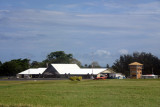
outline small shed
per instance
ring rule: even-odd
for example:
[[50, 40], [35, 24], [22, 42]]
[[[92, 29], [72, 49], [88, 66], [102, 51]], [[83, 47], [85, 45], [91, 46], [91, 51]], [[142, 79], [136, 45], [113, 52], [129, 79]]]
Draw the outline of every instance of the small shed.
[[125, 77], [126, 76], [121, 73], [117, 73], [111, 69], [107, 69], [103, 71], [99, 73], [98, 73], [97, 77], [100, 77], [102, 75], [106, 75], [107, 73], [108, 79], [124, 79]]
[[115, 76], [116, 72], [115, 72], [111, 69], [107, 69], [103, 71], [99, 73], [98, 73], [97, 77], [100, 77], [102, 75], [106, 75], [107, 73], [108, 78], [112, 78], [110, 79], [115, 78]]

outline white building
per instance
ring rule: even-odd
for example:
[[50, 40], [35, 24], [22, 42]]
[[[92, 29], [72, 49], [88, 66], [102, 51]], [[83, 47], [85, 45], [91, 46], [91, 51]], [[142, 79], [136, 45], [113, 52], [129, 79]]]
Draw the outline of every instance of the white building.
[[81, 68], [76, 64], [51, 64], [45, 71], [43, 74], [44, 77], [60, 78], [68, 78], [70, 76], [82, 76], [84, 78], [90, 78], [91, 76], [92, 74], [95, 78], [97, 74], [107, 69], [105, 68], [92, 68], [94, 69], [90, 68]]
[[107, 69], [101, 72], [97, 75], [99, 77], [104, 74], [105, 76], [107, 73], [108, 78], [111, 79], [124, 79], [125, 77], [126, 76], [121, 73], [117, 73], [115, 72], [111, 69]]
[[158, 77], [158, 75], [150, 74], [146, 75], [142, 75], [142, 77], [140, 78], [145, 79], [157, 79]]
[[42, 74], [46, 69], [47, 68], [31, 68], [29, 69], [28, 69], [17, 74], [17, 78], [37, 78], [41, 76]]
[[47, 67], [49, 68], [34, 68], [28, 69], [22, 72], [17, 74], [17, 78], [43, 78], [41, 77], [48, 78], [67, 78], [71, 76], [82, 76], [82, 78], [90, 78], [94, 77], [94, 78], [101, 75], [102, 74], [107, 74], [108, 76], [108, 78], [115, 78], [120, 79], [125, 78], [123, 77], [125, 76], [120, 73], [115, 73], [114, 71], [104, 68], [81, 68], [76, 64], [52, 64]]
[[68, 78], [70, 76], [82, 76], [84, 78], [89, 78], [93, 75], [95, 78], [97, 75], [97, 74], [107, 69], [105, 68], [81, 68], [76, 64], [52, 64], [47, 67], [49, 68], [31, 68], [21, 72], [17, 74], [17, 78], [38, 78], [42, 77], [51, 78]]

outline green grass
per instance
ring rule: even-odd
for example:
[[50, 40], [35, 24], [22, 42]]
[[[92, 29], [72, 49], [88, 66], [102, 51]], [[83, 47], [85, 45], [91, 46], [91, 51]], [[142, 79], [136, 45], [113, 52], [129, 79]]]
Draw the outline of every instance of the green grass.
[[84, 80], [80, 81], [60, 80], [38, 81], [0, 81], [0, 107], [136, 107], [160, 107], [160, 79], [154, 80], [133, 80], [128, 79], [124, 80]]

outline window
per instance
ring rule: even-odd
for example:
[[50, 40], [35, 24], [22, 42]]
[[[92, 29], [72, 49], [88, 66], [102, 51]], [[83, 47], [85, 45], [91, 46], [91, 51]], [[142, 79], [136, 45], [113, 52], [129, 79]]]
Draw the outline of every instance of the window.
[[132, 75], [132, 77], [136, 77], [136, 75]]
[[133, 73], [137, 73], [137, 71], [130, 71]]

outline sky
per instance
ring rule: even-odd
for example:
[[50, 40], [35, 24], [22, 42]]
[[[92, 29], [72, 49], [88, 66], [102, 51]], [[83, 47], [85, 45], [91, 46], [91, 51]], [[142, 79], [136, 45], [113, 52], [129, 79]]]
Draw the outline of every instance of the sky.
[[134, 52], [149, 52], [156, 56], [160, 58], [160, 48], [159, 50], [160, 42], [160, 0], [0, 0], [0, 61], [4, 62], [12, 60], [12, 59], [25, 58], [31, 59], [31, 61], [41, 61], [45, 59], [47, 55], [51, 52], [60, 51], [64, 51], [68, 54], [70, 53], [83, 64], [89, 64], [93, 61], [97, 61], [101, 66], [106, 66], [106, 64], [112, 65], [121, 55], [127, 54], [131, 54]]

